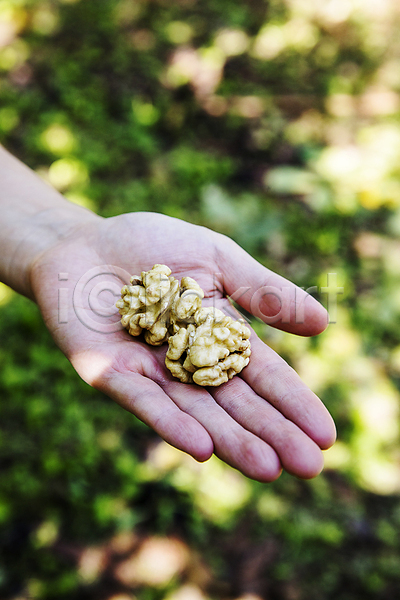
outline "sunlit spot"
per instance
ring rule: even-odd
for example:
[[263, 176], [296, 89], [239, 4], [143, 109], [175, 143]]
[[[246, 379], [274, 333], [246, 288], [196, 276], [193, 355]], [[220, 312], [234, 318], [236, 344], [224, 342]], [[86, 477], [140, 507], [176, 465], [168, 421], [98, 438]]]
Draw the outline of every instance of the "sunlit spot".
[[395, 14], [396, 14], [397, 2], [396, 0], [382, 0], [378, 3], [374, 0], [353, 0], [355, 6], [359, 12], [363, 13], [372, 20], [381, 20], [383, 21], [388, 19]]
[[58, 537], [59, 533], [59, 527], [56, 522], [50, 520], [46, 520], [37, 528], [33, 535], [33, 539], [35, 546], [39, 548], [52, 545]]
[[390, 385], [388, 381], [377, 375], [374, 379], [372, 388], [359, 390], [353, 394], [353, 403], [356, 407], [358, 421], [363, 427], [368, 429], [370, 435], [372, 440], [379, 440], [385, 443], [395, 442], [399, 434], [399, 428], [398, 421], [399, 413], [398, 398], [394, 390]]
[[400, 474], [397, 460], [389, 461], [385, 455], [375, 458], [367, 454], [364, 461], [359, 459], [359, 473], [358, 481], [360, 486], [365, 489], [374, 493], [385, 495], [398, 494], [400, 490]]
[[357, 0], [285, 0], [285, 3], [291, 8], [293, 15], [299, 15], [311, 19], [315, 19], [326, 25], [334, 25], [342, 22], [348, 19], [357, 6]]
[[26, 23], [27, 17], [25, 10], [21, 7], [19, 7], [10, 1], [3, 1], [0, 5], [0, 48], [8, 45], [12, 43], [18, 33], [22, 30]]
[[242, 54], [247, 50], [250, 42], [249, 38], [245, 32], [239, 29], [222, 29], [216, 35], [214, 43], [226, 56], [234, 56]]
[[219, 49], [215, 47], [203, 49], [200, 52], [200, 68], [193, 78], [192, 81], [196, 94], [200, 98], [213, 94], [220, 82], [222, 77], [222, 72], [225, 62], [225, 57]]
[[216, 47], [210, 47], [197, 50], [190, 48], [179, 48], [173, 54], [168, 67], [162, 78], [164, 83], [168, 86], [173, 87], [178, 87], [190, 82], [195, 90], [196, 95], [200, 100], [213, 94], [221, 79], [222, 75], [222, 71], [225, 61], [225, 57], [222, 51]]
[[325, 179], [330, 181], [335, 191], [334, 202], [338, 210], [345, 212], [354, 211], [358, 203], [370, 210], [375, 210], [383, 205], [390, 207], [398, 207], [400, 200], [400, 185], [396, 178], [390, 176], [395, 174], [400, 156], [400, 134], [397, 127], [391, 124], [382, 124], [360, 127], [355, 141], [343, 145], [327, 146], [323, 149], [318, 158], [313, 163], [314, 170]]
[[317, 44], [319, 37], [319, 32], [317, 28], [305, 19], [299, 18], [294, 18], [286, 23], [284, 27], [284, 33], [287, 45], [301, 52], [310, 50]]
[[185, 584], [166, 596], [165, 600], [208, 600], [210, 596], [206, 596], [199, 587], [193, 584]]
[[117, 449], [121, 444], [121, 434], [115, 430], [109, 429], [98, 434], [97, 439], [99, 446], [105, 450], [111, 451]]
[[[348, 311], [340, 303], [343, 296], [338, 296], [336, 312], [336, 323], [332, 323], [321, 336], [318, 351], [314, 351], [310, 348], [305, 352], [299, 353], [295, 358], [295, 367], [303, 381], [317, 394], [322, 392], [325, 387], [336, 382], [339, 373], [343, 373], [346, 368], [356, 367], [357, 361], [361, 355], [361, 341], [358, 332], [350, 327]], [[371, 372], [371, 366], [368, 360], [358, 364], [358, 376], [364, 380]], [[339, 271], [338, 281], [343, 287], [346, 294], [348, 286]], [[319, 283], [325, 287], [327, 280], [325, 273]], [[352, 378], [349, 372], [347, 377]]]
[[43, 146], [52, 152], [61, 155], [68, 154], [76, 147], [77, 141], [75, 137], [68, 127], [58, 124], [52, 124], [41, 134], [40, 139]]
[[222, 187], [213, 184], [204, 186], [201, 193], [202, 211], [211, 222], [219, 222], [222, 229], [223, 228], [234, 227], [238, 222], [240, 218], [235, 205], [232, 200]]
[[321, 393], [328, 383], [330, 383], [335, 376], [337, 369], [333, 369], [326, 361], [324, 357], [311, 353], [310, 353], [296, 360], [296, 369], [304, 382], [316, 393]]
[[157, 108], [152, 104], [148, 102], [140, 102], [135, 98], [132, 102], [132, 110], [136, 121], [142, 125], [146, 126], [150, 126], [156, 123], [159, 117], [159, 112]]
[[0, 49], [0, 68], [9, 71], [17, 68], [23, 65], [24, 62], [28, 59], [30, 52], [28, 45], [24, 41], [20, 39], [16, 39], [13, 43]]
[[229, 104], [227, 100], [223, 97], [218, 95], [209, 95], [204, 101], [202, 105], [206, 112], [215, 117], [221, 116], [227, 112]]
[[315, 46], [318, 41], [319, 35], [317, 28], [305, 19], [297, 17], [281, 25], [277, 25], [267, 24], [263, 26], [255, 38], [251, 53], [255, 57], [259, 59], [270, 60], [275, 58], [284, 50], [288, 48], [292, 48], [300, 53], [308, 51]]
[[355, 2], [351, 0], [324, 0], [319, 3], [319, 8], [317, 13], [322, 22], [333, 25], [339, 23], [346, 21], [352, 13], [355, 7]]
[[120, 582], [127, 586], [146, 585], [154, 587], [164, 587], [177, 575], [182, 572], [187, 564], [189, 557], [189, 549], [182, 541], [176, 538], [168, 537], [164, 538], [158, 537], [149, 537], [143, 543], [137, 552], [127, 559], [123, 561], [115, 568], [114, 575]]
[[366, 231], [361, 233], [355, 238], [354, 243], [354, 247], [359, 255], [364, 258], [377, 258], [381, 256], [383, 247], [383, 238], [380, 236], [371, 232]]
[[341, 469], [345, 468], [351, 464], [352, 455], [350, 450], [347, 445], [339, 440], [329, 449], [324, 452], [324, 465], [326, 469]]
[[147, 468], [148, 476], [152, 473], [156, 477], [162, 476], [176, 467], [181, 464], [185, 455], [184, 453], [163, 441], [159, 441], [150, 451], [146, 460], [145, 464]]
[[378, 70], [376, 74], [376, 80], [378, 84], [394, 89], [400, 89], [400, 60], [397, 58], [392, 58], [382, 64], [382, 65]]
[[132, 531], [122, 531], [116, 534], [111, 540], [109, 546], [112, 551], [116, 554], [125, 554], [128, 552], [132, 551], [134, 547], [138, 544], [139, 539], [137, 535]]
[[126, 502], [123, 498], [104, 494], [96, 496], [94, 503], [94, 508], [97, 518], [100, 523], [107, 523], [119, 519], [120, 522], [124, 521], [124, 517], [128, 516], [128, 510]]
[[214, 456], [206, 463], [199, 465], [191, 461], [180, 466], [173, 472], [172, 477], [175, 486], [191, 493], [198, 508], [212, 520], [217, 523], [227, 523], [233, 516], [248, 500], [250, 493], [249, 481], [237, 471], [225, 465]]
[[265, 492], [258, 498], [257, 505], [257, 510], [259, 514], [263, 519], [270, 520], [280, 519], [284, 517], [290, 509], [290, 505], [283, 499], [277, 495], [272, 492]]
[[388, 115], [398, 112], [400, 105], [400, 99], [399, 94], [396, 93], [387, 89], [372, 88], [366, 91], [360, 98], [360, 110], [361, 114], [367, 116]]
[[44, 3], [34, 11], [32, 15], [31, 26], [34, 31], [42, 35], [50, 35], [56, 32], [60, 21], [58, 12], [55, 7], [49, 4], [44, 4]]
[[88, 547], [82, 553], [78, 565], [78, 573], [81, 580], [87, 584], [92, 583], [98, 579], [102, 573], [106, 565], [107, 557], [107, 551], [101, 547]]
[[170, 21], [166, 26], [166, 34], [168, 38], [172, 43], [177, 44], [184, 44], [190, 41], [194, 34], [192, 26], [185, 22], [181, 21]]
[[88, 178], [88, 172], [86, 166], [82, 162], [77, 159], [71, 158], [63, 158], [52, 163], [48, 172], [48, 178], [51, 184], [59, 191], [64, 191], [72, 186], [81, 185], [87, 182]]
[[115, 17], [116, 21], [120, 26], [124, 26], [129, 25], [136, 21], [141, 14], [143, 9], [142, 3], [130, 0], [119, 0], [116, 4], [114, 12]]
[[188, 49], [179, 49], [173, 54], [170, 65], [167, 70], [166, 75], [166, 79], [168, 84], [174, 87], [186, 84], [193, 79], [199, 70], [199, 59], [197, 53], [194, 49], [186, 48]]
[[382, 259], [383, 265], [385, 272], [395, 279], [394, 285], [397, 290], [400, 277], [400, 261], [397, 259], [400, 255], [400, 240], [385, 240], [385, 243], [383, 244]]
[[310, 109], [303, 113], [300, 118], [288, 124], [285, 134], [286, 138], [293, 144], [304, 144], [313, 141], [320, 141], [323, 139], [324, 131], [324, 120], [321, 113], [314, 109]]
[[5, 107], [0, 110], [0, 131], [6, 132], [6, 133], [14, 129], [19, 123], [19, 116], [16, 110], [12, 107]]
[[329, 178], [337, 179], [346, 175], [355, 173], [362, 163], [362, 159], [360, 149], [354, 145], [355, 146], [339, 147], [328, 147], [322, 152], [317, 164], [318, 171], [323, 175]]
[[267, 189], [270, 189], [274, 192], [280, 194], [309, 194], [313, 192], [315, 188], [316, 178], [314, 174], [304, 169], [288, 166], [283, 166], [271, 169], [267, 171], [264, 177], [264, 184]]
[[278, 56], [285, 47], [285, 38], [283, 28], [276, 25], [267, 25], [261, 29], [256, 38], [251, 52], [256, 58], [270, 60]]
[[14, 291], [4, 283], [0, 282], [0, 306], [4, 306], [4, 305], [8, 304], [13, 297], [14, 295]]
[[337, 93], [329, 96], [326, 100], [326, 107], [330, 114], [336, 117], [348, 117], [353, 116], [356, 110], [356, 103], [354, 98], [349, 94], [344, 94]]
[[264, 110], [264, 106], [262, 101], [259, 97], [255, 96], [244, 96], [242, 97], [237, 97], [232, 99], [232, 106], [231, 111], [234, 113], [246, 118], [255, 118], [259, 117], [263, 114]]

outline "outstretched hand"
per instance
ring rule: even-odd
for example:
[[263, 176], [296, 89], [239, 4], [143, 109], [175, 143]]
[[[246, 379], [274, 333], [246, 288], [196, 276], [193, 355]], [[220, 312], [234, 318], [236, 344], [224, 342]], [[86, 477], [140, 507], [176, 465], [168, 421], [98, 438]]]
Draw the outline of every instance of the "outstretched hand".
[[107, 219], [90, 218], [56, 244], [42, 253], [31, 268], [30, 281], [35, 299], [56, 342], [83, 379], [112, 398], [124, 408], [152, 427], [166, 441], [201, 461], [207, 460], [213, 453], [249, 477], [264, 482], [275, 480], [283, 469], [301, 478], [311, 478], [321, 472], [323, 461], [321, 450], [330, 447], [335, 439], [335, 428], [332, 419], [323, 404], [286, 362], [252, 333], [252, 353], [249, 364], [241, 374], [217, 388], [206, 388], [182, 383], [173, 378], [164, 365], [166, 347], [150, 347], [139, 338], [133, 338], [116, 324], [115, 312], [96, 321], [90, 314], [93, 308], [76, 294], [76, 286], [98, 274], [115, 290], [115, 276], [109, 272], [138, 274], [158, 263], [168, 264], [177, 280], [186, 275], [193, 277], [205, 292], [204, 305], [213, 304], [232, 315], [232, 307], [226, 295], [233, 297], [244, 308], [281, 329], [302, 335], [316, 335], [327, 326], [327, 313], [319, 303], [291, 283], [263, 267], [230, 239], [205, 228], [155, 213], [131, 213]]

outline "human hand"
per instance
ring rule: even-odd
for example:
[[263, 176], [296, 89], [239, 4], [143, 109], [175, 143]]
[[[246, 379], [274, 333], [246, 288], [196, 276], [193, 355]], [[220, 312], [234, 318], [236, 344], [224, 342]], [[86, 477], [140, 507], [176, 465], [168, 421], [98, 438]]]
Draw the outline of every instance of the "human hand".
[[[309, 478], [318, 474], [323, 466], [322, 449], [328, 448], [335, 440], [335, 428], [331, 417], [322, 403], [284, 360], [252, 333], [252, 353], [249, 364], [240, 375], [215, 389], [206, 389], [182, 383], [173, 378], [164, 365], [166, 346], [151, 347], [115, 325], [115, 315], [102, 320], [102, 327], [87, 327], [91, 307], [75, 304], [81, 300], [74, 297], [76, 312], [70, 310], [67, 323], [59, 323], [58, 287], [67, 288], [70, 309], [76, 284], [89, 272], [102, 274], [102, 266], [111, 265], [134, 275], [150, 268], [156, 263], [167, 264], [176, 278], [188, 275], [194, 278], [205, 292], [205, 300], [232, 314], [232, 307], [225, 294], [232, 296], [241, 288], [237, 302], [249, 311], [255, 310], [267, 320], [279, 312], [280, 304], [274, 295], [263, 295], [256, 291], [266, 285], [285, 290], [285, 305], [289, 312], [275, 326], [300, 335], [316, 335], [327, 326], [327, 313], [319, 303], [291, 283], [263, 267], [230, 239], [207, 229], [155, 213], [131, 213], [107, 219], [90, 218], [40, 254], [31, 267], [30, 284], [45, 321], [56, 342], [85, 381], [105, 393], [150, 426], [166, 441], [201, 461], [207, 460], [213, 453], [249, 477], [266, 483], [276, 479], [283, 468], [298, 477]], [[105, 272], [102, 279], [115, 283], [115, 276]], [[296, 323], [296, 310], [305, 314], [302, 322]]]

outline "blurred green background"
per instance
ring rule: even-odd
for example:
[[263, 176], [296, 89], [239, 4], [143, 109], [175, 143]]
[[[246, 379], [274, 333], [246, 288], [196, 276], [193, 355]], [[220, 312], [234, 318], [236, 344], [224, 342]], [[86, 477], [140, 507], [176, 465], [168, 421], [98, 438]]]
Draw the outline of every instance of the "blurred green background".
[[216, 459], [201, 465], [165, 444], [137, 420], [81, 381], [50, 339], [35, 306], [0, 283], [0, 422], [0, 599], [175, 600], [237, 599], [306, 600], [392, 599], [400, 596], [400, 455], [399, 432], [400, 337], [400, 6], [397, 0], [77, 0], [0, 0], [0, 142], [70, 199], [105, 216], [148, 209], [202, 224], [231, 236], [262, 263], [306, 288], [326, 286], [328, 273], [335, 273], [342, 288], [336, 320], [319, 338], [301, 339], [254, 322], [257, 332], [293, 366], [330, 409], [338, 426], [338, 442], [326, 453], [326, 468], [320, 477], [307, 482], [285, 475], [269, 486], [250, 481]]

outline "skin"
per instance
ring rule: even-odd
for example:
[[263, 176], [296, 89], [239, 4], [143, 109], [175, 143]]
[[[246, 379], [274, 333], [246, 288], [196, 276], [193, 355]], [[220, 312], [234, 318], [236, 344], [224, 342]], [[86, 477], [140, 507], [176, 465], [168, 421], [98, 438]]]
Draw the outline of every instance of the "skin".
[[[114, 326], [116, 314], [99, 318], [102, 327], [95, 326], [87, 303], [74, 293], [75, 286], [92, 268], [104, 290], [98, 297], [101, 305], [110, 306], [110, 293], [123, 284], [107, 265], [121, 268], [129, 274], [138, 274], [158, 263], [167, 264], [178, 279], [186, 275], [193, 277], [205, 292], [205, 301], [231, 313], [232, 308], [225, 295], [239, 295], [237, 302], [248, 311], [256, 308], [258, 315], [274, 326], [299, 335], [317, 335], [327, 327], [328, 319], [325, 309], [314, 299], [288, 281], [262, 266], [230, 239], [208, 229], [155, 213], [131, 213], [105, 219], [68, 202], [17, 160], [0, 148], [0, 176], [5, 185], [0, 197], [3, 218], [0, 245], [0, 279], [36, 302], [55, 341], [79, 374], [86, 382], [105, 393], [120, 405], [153, 428], [164, 440], [203, 462], [214, 454], [249, 477], [264, 482], [275, 481], [283, 469], [300, 478], [312, 478], [323, 468], [322, 450], [332, 446], [336, 436], [334, 422], [323, 404], [284, 360], [252, 333], [252, 353], [249, 365], [240, 374], [218, 388], [205, 388], [184, 384], [174, 379], [164, 365], [166, 347], [150, 347], [139, 338], [133, 338], [124, 330]], [[280, 303], [273, 294], [253, 296], [262, 286], [271, 286], [278, 290], [284, 288], [290, 312], [279, 315]], [[68, 310], [67, 322], [59, 322], [59, 287], [65, 288]], [[98, 331], [104, 326], [112, 326], [113, 332]], [[300, 324], [295, 318], [304, 311]]]

